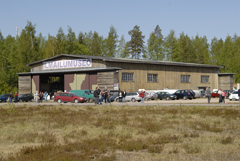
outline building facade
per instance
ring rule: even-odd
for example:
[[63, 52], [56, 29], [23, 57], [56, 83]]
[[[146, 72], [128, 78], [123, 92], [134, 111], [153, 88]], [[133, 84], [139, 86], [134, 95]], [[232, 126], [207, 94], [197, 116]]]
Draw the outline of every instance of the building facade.
[[[89, 89], [94, 89], [98, 86], [102, 89], [106, 86], [109, 90], [118, 89], [129, 91], [138, 91], [138, 89], [155, 90], [161, 90], [165, 88], [174, 89], [204, 89], [209, 86], [213, 89], [219, 89], [221, 78], [219, 77], [227, 75], [219, 75], [221, 66], [217, 66], [201, 64], [176, 62], [156, 61], [133, 59], [114, 58], [93, 56], [79, 55], [62, 54], [57, 56], [27, 64], [30, 68], [30, 72], [24, 73], [18, 73], [19, 77], [19, 94], [28, 93], [34, 93], [37, 91], [46, 91], [50, 92], [56, 90], [68, 91], [72, 90]], [[228, 86], [225, 84], [224, 88], [231, 88], [231, 85]], [[232, 83], [231, 80], [228, 82]]]

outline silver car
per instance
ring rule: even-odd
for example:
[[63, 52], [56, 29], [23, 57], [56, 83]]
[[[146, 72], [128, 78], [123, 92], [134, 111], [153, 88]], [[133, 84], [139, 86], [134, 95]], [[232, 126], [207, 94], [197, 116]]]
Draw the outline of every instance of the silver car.
[[[130, 93], [126, 93], [125, 101], [130, 101], [135, 102], [136, 101], [140, 102], [141, 101], [141, 97], [140, 97], [138, 92], [128, 92]], [[116, 97], [116, 102], [119, 102], [119, 97]]]

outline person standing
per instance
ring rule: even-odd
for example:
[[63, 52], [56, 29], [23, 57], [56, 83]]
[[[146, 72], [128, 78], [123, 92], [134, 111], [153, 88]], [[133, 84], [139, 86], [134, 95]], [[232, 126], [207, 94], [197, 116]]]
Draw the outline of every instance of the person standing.
[[12, 103], [13, 96], [11, 91], [9, 97], [9, 102]]
[[221, 88], [218, 92], [219, 96], [219, 103], [222, 103], [222, 90]]
[[99, 91], [99, 87], [96, 87], [96, 90], [94, 91], [95, 105], [99, 104], [99, 98], [100, 92]]
[[122, 91], [123, 102], [125, 102], [126, 92], [125, 88], [123, 92]]
[[211, 96], [211, 91], [209, 86], [207, 90], [206, 89], [206, 94], [208, 98], [208, 104], [210, 104]]
[[144, 96], [145, 92], [145, 91], [142, 90], [140, 94], [141, 99], [141, 103], [144, 103], [144, 99], [145, 95]]
[[106, 85], [104, 91], [103, 89], [104, 94], [103, 94], [105, 102], [106, 104], [108, 101], [108, 91]]
[[222, 91], [222, 103], [225, 104], [225, 94], [223, 90]]
[[120, 91], [119, 94], [119, 102], [122, 102], [122, 91]]
[[35, 102], [38, 103], [38, 100], [39, 96], [38, 91], [36, 91], [35, 96]]
[[18, 93], [16, 91], [15, 93], [14, 97], [15, 95], [14, 102], [17, 103], [18, 101]]
[[238, 91], [239, 103], [239, 107], [240, 105], [240, 89], [239, 87]]

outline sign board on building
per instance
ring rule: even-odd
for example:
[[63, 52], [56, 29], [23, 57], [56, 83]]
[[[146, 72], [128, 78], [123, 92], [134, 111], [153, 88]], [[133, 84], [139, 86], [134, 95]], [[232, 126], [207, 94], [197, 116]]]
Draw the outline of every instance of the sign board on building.
[[114, 90], [119, 90], [119, 84], [118, 83], [114, 83]]
[[75, 59], [73, 60], [65, 60], [55, 61], [51, 61], [43, 62], [43, 70], [57, 69], [72, 68], [79, 68], [88, 67], [92, 67], [92, 60], [90, 59]]

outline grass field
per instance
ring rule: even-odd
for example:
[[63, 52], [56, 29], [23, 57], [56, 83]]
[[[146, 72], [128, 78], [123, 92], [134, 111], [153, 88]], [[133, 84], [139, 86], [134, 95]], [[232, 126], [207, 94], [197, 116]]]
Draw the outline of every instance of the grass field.
[[35, 106], [26, 105], [20, 106], [6, 105], [0, 107], [0, 161], [38, 161], [49, 160], [53, 161], [92, 160], [108, 161], [115, 160], [119, 161], [160, 160], [240, 160], [240, 112], [239, 107], [205, 107], [196, 105], [192, 107], [188, 106], [126, 106], [66, 106], [62, 105], [50, 106], [43, 105]]

